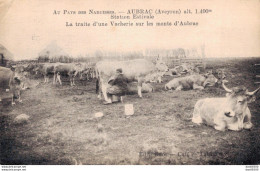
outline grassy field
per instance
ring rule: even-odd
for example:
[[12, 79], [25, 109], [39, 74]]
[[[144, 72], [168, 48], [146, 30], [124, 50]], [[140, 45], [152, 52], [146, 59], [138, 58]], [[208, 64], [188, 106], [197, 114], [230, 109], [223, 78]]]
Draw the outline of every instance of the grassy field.
[[[198, 99], [206, 97], [220, 97], [225, 96], [225, 91], [220, 86], [207, 88], [203, 90], [177, 91], [164, 91], [164, 84], [173, 78], [165, 76], [163, 84], [153, 84], [156, 92], [146, 93], [142, 99], [138, 98], [137, 94], [125, 96], [124, 102], [105, 106], [97, 97], [95, 93], [95, 79], [91, 82], [77, 82], [78, 86], [70, 87], [67, 81], [63, 86], [48, 84], [41, 84], [23, 92], [22, 96], [23, 102], [13, 106], [6, 102], [0, 103], [0, 120], [1, 164], [88, 164], [260, 164], [260, 104], [259, 92], [256, 101], [249, 105], [252, 115], [252, 120], [254, 127], [250, 130], [243, 130], [239, 132], [229, 131], [223, 132], [217, 131], [213, 128], [205, 125], [199, 126], [192, 123], [191, 119], [194, 105]], [[225, 69], [229, 87], [244, 85], [251, 91], [257, 88], [255, 84], [255, 63], [260, 63], [260, 58], [241, 59], [216, 59], [208, 62], [207, 67], [215, 69]], [[16, 124], [12, 121], [17, 116], [24, 113], [30, 116], [29, 123], [25, 124]], [[131, 116], [124, 115], [124, 105], [129, 103], [134, 105], [135, 114]], [[104, 116], [100, 118], [95, 117], [95, 112], [103, 112]], [[38, 81], [43, 80], [31, 80], [32, 85]]]

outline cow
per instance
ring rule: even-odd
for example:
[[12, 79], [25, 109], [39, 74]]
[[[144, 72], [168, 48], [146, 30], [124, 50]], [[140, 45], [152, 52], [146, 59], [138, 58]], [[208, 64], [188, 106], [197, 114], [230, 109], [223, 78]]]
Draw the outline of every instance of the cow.
[[137, 87], [139, 97], [142, 97], [142, 83], [146, 82], [145, 77], [149, 74], [156, 72], [159, 72], [159, 69], [157, 69], [158, 66], [161, 70], [162, 68], [166, 70], [165, 71], [169, 70], [167, 66], [163, 64], [158, 65], [160, 64], [155, 65], [150, 61], [143, 59], [134, 59], [136, 60], [120, 61], [99, 61], [96, 65], [96, 73], [98, 78], [96, 82], [96, 92], [99, 93], [98, 98], [101, 99], [101, 97], [102, 93], [103, 93], [105, 101], [109, 102], [107, 95], [108, 80], [116, 73], [116, 69], [121, 68], [123, 71], [124, 76], [128, 79], [129, 82], [137, 81], [138, 82]]
[[89, 80], [95, 78], [95, 66], [94, 66], [90, 63], [80, 63], [78, 64], [79, 68], [79, 72], [78, 70], [79, 73], [78, 73], [80, 76], [80, 80], [84, 80], [85, 79]]
[[88, 81], [94, 79], [96, 77], [95, 73], [95, 69], [91, 67], [88, 68], [80, 72], [80, 80], [82, 80], [87, 79]]
[[0, 66], [0, 101], [2, 101], [2, 96], [7, 93], [12, 95], [12, 105], [16, 104], [15, 103], [15, 98], [18, 98], [19, 102], [21, 102], [21, 82], [19, 78], [15, 72], [9, 68], [3, 67]]
[[36, 63], [28, 63], [30, 64], [26, 64], [22, 65], [24, 66], [24, 73], [28, 73], [32, 75], [35, 74], [36, 74], [36, 68], [40, 65], [42, 64]]
[[68, 75], [70, 79], [70, 84], [71, 86], [75, 86], [75, 77], [79, 74], [82, 69], [82, 65], [81, 64], [71, 63], [59, 63], [61, 64], [56, 64], [54, 68], [54, 74], [53, 83], [55, 84], [57, 80], [62, 86], [61, 77], [61, 75]]
[[203, 75], [197, 74], [190, 75], [183, 77], [175, 78], [166, 84], [165, 85], [165, 90], [170, 90], [174, 89], [175, 90], [179, 90], [198, 89], [202, 90], [203, 89], [207, 86], [214, 86], [217, 81], [218, 81], [216, 77], [214, 75], [210, 74], [206, 73], [208, 74]]
[[149, 83], [155, 82], [153, 83], [159, 82], [157, 83], [162, 83], [162, 78], [165, 74], [165, 72], [155, 72], [148, 74], [145, 78], [145, 82], [151, 82]]
[[[153, 92], [155, 91], [153, 86], [149, 83], [143, 83], [142, 86], [142, 93], [148, 93]], [[137, 94], [136, 84], [138, 83], [134, 82], [131, 82], [133, 83], [128, 84], [128, 94]]]
[[253, 102], [255, 98], [256, 93], [260, 90], [260, 87], [253, 91], [249, 93], [248, 89], [243, 86], [241, 86], [230, 89], [225, 86], [225, 80], [222, 83], [223, 88], [227, 91], [226, 97], [214, 98], [207, 98], [198, 100], [195, 105], [193, 113], [192, 122], [199, 125], [205, 123], [210, 126], [212, 126], [217, 130], [221, 131], [225, 131], [226, 129], [230, 130], [237, 131], [244, 129], [251, 129], [253, 125], [251, 122], [251, 113], [248, 107], [248, 103]]
[[43, 75], [44, 77], [44, 83], [48, 83], [49, 81], [49, 75], [50, 75], [54, 74], [54, 70], [55, 66], [59, 64], [60, 63], [39, 63], [41, 64], [37, 64], [37, 66], [34, 70], [37, 75], [38, 73]]

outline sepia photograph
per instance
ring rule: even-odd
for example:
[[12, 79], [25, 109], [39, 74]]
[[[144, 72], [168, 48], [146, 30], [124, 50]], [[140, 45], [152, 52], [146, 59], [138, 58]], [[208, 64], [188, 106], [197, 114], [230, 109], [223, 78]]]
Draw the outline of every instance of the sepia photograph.
[[213, 0], [209, 1], [203, 0], [194, 1], [190, 0], [77, 0], [0, 0], [0, 164], [2, 170], [18, 169], [25, 171], [27, 165], [173, 165], [247, 165], [246, 171], [257, 171], [260, 163], [260, 16], [260, 0], [254, 0]]

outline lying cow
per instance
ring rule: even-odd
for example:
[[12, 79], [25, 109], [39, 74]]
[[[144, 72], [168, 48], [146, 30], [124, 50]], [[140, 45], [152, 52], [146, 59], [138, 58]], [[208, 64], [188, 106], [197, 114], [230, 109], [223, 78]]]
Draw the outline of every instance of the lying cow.
[[151, 82], [158, 83], [156, 82], [161, 83], [162, 83], [162, 78], [165, 74], [165, 72], [153, 72], [155, 73], [148, 74], [145, 78], [145, 82], [148, 82], [153, 83]]
[[203, 89], [207, 86], [214, 86], [217, 81], [217, 79], [213, 76], [215, 75], [209, 74], [202, 75], [196, 74], [192, 74], [194, 75], [191, 75], [183, 77], [175, 78], [169, 82], [165, 85], [165, 90], [172, 90], [170, 89], [178, 90], [199, 89]]
[[229, 89], [222, 83], [224, 89], [228, 92], [227, 97], [219, 98], [208, 98], [202, 99], [196, 102], [194, 109], [192, 121], [197, 124], [205, 123], [208, 125], [213, 126], [216, 130], [223, 131], [227, 129], [231, 130], [238, 131], [242, 129], [249, 129], [252, 127], [251, 118], [251, 113], [248, 107], [248, 103], [252, 102], [255, 98], [255, 94], [259, 91], [260, 87], [254, 91], [250, 92], [244, 87], [236, 87], [232, 89]]
[[[143, 83], [142, 86], [142, 93], [148, 93], [153, 92], [155, 91], [153, 86], [149, 83]], [[135, 82], [128, 84], [128, 93], [131, 94], [136, 94], [138, 93], [136, 89], [137, 83]]]
[[167, 72], [167, 75], [171, 76], [176, 75], [189, 74], [200, 73], [200, 69], [194, 65], [193, 64], [189, 64], [185, 63], [184, 64], [177, 66], [169, 70], [169, 72]]
[[157, 64], [157, 66], [156, 66], [150, 61], [143, 59], [135, 59], [137, 60], [121, 61], [101, 61], [96, 64], [96, 72], [98, 79], [97, 78], [96, 92], [99, 93], [99, 98], [101, 98], [101, 94], [103, 93], [105, 101], [109, 102], [107, 95], [108, 80], [109, 80], [111, 76], [113, 76], [118, 68], [121, 68], [125, 77], [127, 78], [129, 82], [137, 81], [138, 82], [137, 86], [138, 92], [139, 97], [142, 97], [142, 85], [145, 81], [145, 77], [149, 74], [156, 72], [162, 72], [157, 68], [168, 70], [167, 66], [163, 64]]
[[2, 98], [1, 96], [7, 93], [12, 95], [12, 105], [16, 104], [15, 103], [15, 98], [18, 98], [19, 102], [21, 102], [21, 82], [15, 72], [13, 71], [9, 68], [1, 67], [0, 65], [0, 100], [1, 102]]

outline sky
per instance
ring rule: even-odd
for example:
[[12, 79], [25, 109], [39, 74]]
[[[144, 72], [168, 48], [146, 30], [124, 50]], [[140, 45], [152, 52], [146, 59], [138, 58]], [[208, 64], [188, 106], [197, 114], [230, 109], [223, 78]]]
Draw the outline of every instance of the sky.
[[[95, 1], [87, 0], [80, 0], [76, 1], [68, 0], [58, 0], [54, 2], [53, 0], [0, 0], [0, 43], [8, 49], [14, 56], [15, 60], [35, 58], [47, 46], [54, 41], [67, 53], [76, 57], [80, 55], [91, 54], [98, 50], [105, 51], [125, 52], [132, 51], [145, 51], [145, 49], [153, 49], [198, 48], [203, 45], [205, 46], [205, 53], [206, 57], [253, 57], [260, 56], [260, 0], [231, 0], [227, 2], [226, 0], [211, 1], [201, 0], [194, 1], [190, 0], [120, 0], [99, 0]], [[83, 10], [88, 12], [89, 9], [100, 10], [111, 10], [115, 11], [117, 15], [126, 15], [127, 10], [132, 9], [157, 9], [170, 10], [181, 9], [182, 13], [186, 9], [191, 9], [194, 14], [166, 15], [155, 15], [155, 20], [149, 20], [153, 22], [178, 21], [189, 21], [198, 22], [199, 26], [159, 27], [142, 27], [138, 26], [132, 27], [115, 27], [111, 26], [103, 27], [66, 27], [66, 22], [86, 22], [93, 23], [94, 21], [105, 22], [112, 21], [109, 15], [75, 15], [67, 14], [53, 15], [54, 11], [72, 10], [73, 11]], [[195, 14], [194, 9], [211, 9], [212, 12], [205, 14]], [[139, 22], [147, 20], [129, 20], [132, 22]]]

